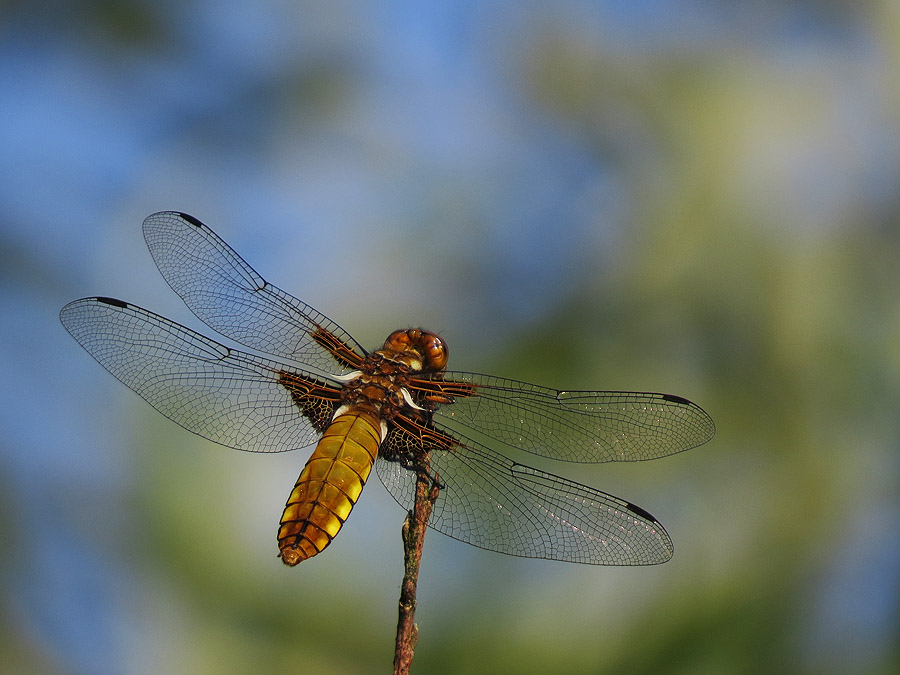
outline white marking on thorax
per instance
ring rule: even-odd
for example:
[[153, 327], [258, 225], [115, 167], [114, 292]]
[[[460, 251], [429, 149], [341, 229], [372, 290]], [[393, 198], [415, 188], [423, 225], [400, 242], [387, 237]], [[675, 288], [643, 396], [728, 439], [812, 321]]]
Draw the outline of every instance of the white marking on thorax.
[[363, 374], [362, 371], [357, 370], [343, 375], [330, 375], [331, 378], [338, 382], [349, 382], [359, 377]]
[[408, 390], [405, 387], [401, 388], [401, 393], [404, 400], [411, 408], [421, 411], [425, 411], [425, 408], [419, 406], [413, 401], [411, 396]]
[[332, 422], [341, 416], [345, 414], [350, 410], [350, 406], [348, 404], [344, 404], [339, 407], [335, 412], [332, 418]]

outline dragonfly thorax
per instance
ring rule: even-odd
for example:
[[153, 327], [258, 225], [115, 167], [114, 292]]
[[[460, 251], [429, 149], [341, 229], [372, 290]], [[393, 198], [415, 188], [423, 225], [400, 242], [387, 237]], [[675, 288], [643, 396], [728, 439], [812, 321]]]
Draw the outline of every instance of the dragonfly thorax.
[[402, 409], [425, 410], [412, 399], [408, 389], [409, 380], [416, 373], [421, 372], [421, 362], [415, 351], [396, 352], [385, 350], [379, 350], [367, 356], [360, 369], [342, 378], [344, 384], [341, 395], [341, 399], [345, 405], [362, 406], [374, 408], [382, 415], [389, 418]]

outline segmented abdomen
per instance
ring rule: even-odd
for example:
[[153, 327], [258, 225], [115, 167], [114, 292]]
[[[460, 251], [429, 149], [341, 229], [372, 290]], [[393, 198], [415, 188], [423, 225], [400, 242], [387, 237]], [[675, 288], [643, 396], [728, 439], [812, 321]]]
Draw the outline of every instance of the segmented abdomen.
[[361, 492], [375, 460], [382, 437], [381, 421], [374, 409], [353, 407], [335, 418], [324, 433], [298, 479], [287, 502], [280, 524], [278, 535], [280, 554], [284, 563], [292, 566], [321, 552], [334, 538], [349, 515]]

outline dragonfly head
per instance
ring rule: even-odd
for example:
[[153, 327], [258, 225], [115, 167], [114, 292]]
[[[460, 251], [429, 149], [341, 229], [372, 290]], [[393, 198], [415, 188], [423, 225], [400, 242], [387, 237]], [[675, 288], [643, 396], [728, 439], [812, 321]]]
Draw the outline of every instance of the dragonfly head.
[[411, 365], [414, 369], [426, 372], [440, 371], [446, 368], [449, 356], [448, 348], [442, 338], [432, 331], [418, 328], [396, 330], [390, 334], [384, 344], [383, 350], [394, 354]]

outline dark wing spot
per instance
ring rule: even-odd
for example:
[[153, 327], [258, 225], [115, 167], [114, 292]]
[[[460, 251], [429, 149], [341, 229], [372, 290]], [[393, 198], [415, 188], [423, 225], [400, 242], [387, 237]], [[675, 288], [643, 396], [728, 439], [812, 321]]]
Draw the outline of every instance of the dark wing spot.
[[650, 522], [654, 523], [658, 523], [654, 516], [642, 508], [634, 504], [629, 503], [627, 506], [628, 510], [634, 513], [640, 517]]
[[205, 226], [201, 221], [194, 217], [190, 215], [185, 213], [179, 212], [179, 215], [186, 221], [196, 227], [201, 228]]
[[662, 396], [663, 400], [674, 403], [684, 405], [693, 405], [692, 402], [687, 399], [677, 395], [669, 394], [663, 394]]
[[128, 303], [114, 298], [106, 297], [96, 297], [95, 299], [99, 302], [121, 308], [128, 308]]

